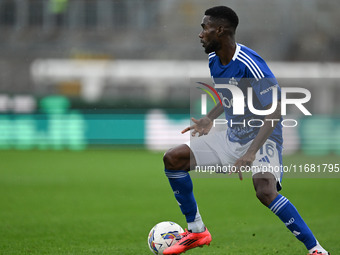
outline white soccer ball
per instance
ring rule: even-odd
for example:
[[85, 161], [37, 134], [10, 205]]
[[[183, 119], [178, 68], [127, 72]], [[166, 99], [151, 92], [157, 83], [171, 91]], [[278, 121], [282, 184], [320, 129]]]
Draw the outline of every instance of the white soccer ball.
[[157, 224], [152, 228], [148, 236], [148, 245], [150, 249], [154, 254], [158, 255], [162, 255], [164, 250], [178, 242], [181, 238], [180, 233], [183, 233], [184, 231], [181, 226], [176, 223], [169, 221], [165, 221]]

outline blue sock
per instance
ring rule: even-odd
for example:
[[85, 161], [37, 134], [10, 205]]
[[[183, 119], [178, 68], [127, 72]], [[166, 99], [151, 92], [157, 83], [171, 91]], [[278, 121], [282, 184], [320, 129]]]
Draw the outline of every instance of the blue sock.
[[292, 203], [285, 197], [279, 194], [269, 206], [268, 206], [271, 211], [276, 214], [287, 227], [296, 237], [299, 240], [304, 243], [307, 249], [309, 250], [316, 246], [317, 242], [313, 234], [296, 209]]
[[187, 171], [172, 171], [165, 169], [165, 173], [168, 178], [176, 199], [179, 205], [182, 212], [185, 216], [187, 222], [194, 222], [196, 215], [198, 211], [197, 208], [197, 204], [193, 194], [193, 186], [191, 178]]

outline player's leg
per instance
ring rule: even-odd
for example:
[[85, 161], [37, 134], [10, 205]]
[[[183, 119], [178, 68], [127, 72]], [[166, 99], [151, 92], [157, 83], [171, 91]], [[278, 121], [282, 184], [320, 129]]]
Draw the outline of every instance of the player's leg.
[[168, 177], [169, 181], [183, 214], [184, 214], [188, 223], [188, 229], [194, 232], [202, 232], [205, 228], [201, 217], [199, 213], [196, 201], [193, 194], [193, 185], [189, 173], [190, 169], [195, 169], [196, 165], [203, 166], [212, 166], [221, 165], [221, 157], [225, 157], [225, 151], [223, 151], [226, 147], [226, 138], [225, 131], [216, 131], [200, 137], [192, 138], [188, 144], [183, 144], [171, 149], [166, 152], [163, 159], [164, 163], [166, 176]]
[[268, 172], [262, 172], [254, 175], [253, 176], [253, 183], [256, 193], [256, 195], [260, 202], [264, 205], [268, 207], [275, 198], [279, 195], [277, 191], [276, 184], [277, 182], [273, 174]]
[[[280, 187], [279, 183], [281, 174], [277, 171], [271, 171], [269, 172], [258, 172], [253, 175], [253, 182], [257, 198], [274, 213], [278, 216], [291, 232], [295, 235], [297, 239], [304, 243], [310, 254], [314, 254], [327, 255], [328, 253], [318, 242], [311, 231], [294, 206], [288, 199], [277, 192], [278, 188]], [[262, 154], [258, 156], [255, 165], [260, 166], [259, 161], [266, 157], [267, 163], [273, 166], [280, 166], [281, 163], [280, 150], [275, 150], [275, 154], [270, 151], [269, 155], [262, 155], [266, 154], [262, 149]], [[312, 253], [316, 251], [321, 253]], [[261, 164], [266, 163], [262, 161]]]
[[190, 171], [190, 169], [194, 168], [196, 164], [196, 161], [194, 155], [188, 145], [184, 144], [182, 144], [168, 150], [164, 155], [163, 160], [164, 164], [167, 169], [172, 171], [176, 171], [176, 169], [181, 169], [185, 171]]
[[226, 154], [222, 151], [226, 146], [226, 138], [225, 131], [221, 132], [212, 132], [208, 135], [191, 139], [190, 145], [181, 145], [169, 150], [164, 156], [165, 172], [168, 178], [177, 200], [183, 213], [186, 217], [189, 231], [186, 232], [181, 240], [174, 245], [164, 250], [163, 254], [179, 254], [193, 248], [205, 245], [209, 245], [212, 239], [209, 232], [205, 226], [199, 213], [197, 205], [193, 193], [193, 185], [188, 171], [195, 168], [197, 165], [202, 166], [217, 165], [221, 165], [221, 156]]
[[196, 201], [194, 197], [193, 190], [193, 184], [190, 176], [188, 172], [190, 169], [195, 167], [196, 161], [194, 156], [190, 148], [185, 144], [183, 144], [171, 149], [166, 152], [163, 158], [165, 170], [165, 173], [168, 178], [176, 199], [180, 207], [182, 212], [185, 216], [188, 223], [188, 229], [194, 232], [203, 232], [205, 229], [202, 219], [199, 213]]
[[199, 213], [196, 201], [193, 194], [193, 184], [190, 176], [188, 172], [189, 170], [194, 168], [196, 164], [196, 159], [191, 149], [187, 145], [183, 144], [167, 151], [165, 154], [163, 159], [165, 168], [165, 173], [168, 178], [176, 199], [180, 207], [183, 214], [185, 215], [189, 230], [182, 234], [182, 239], [172, 246], [167, 248], [163, 251], [163, 254], [179, 254], [196, 247], [210, 244], [211, 240], [211, 236], [209, 232], [206, 228]]

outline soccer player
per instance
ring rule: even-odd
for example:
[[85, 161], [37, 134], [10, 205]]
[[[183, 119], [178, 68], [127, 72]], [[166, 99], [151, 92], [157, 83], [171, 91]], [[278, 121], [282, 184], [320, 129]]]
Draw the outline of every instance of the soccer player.
[[[327, 251], [321, 246], [292, 203], [285, 197], [277, 192], [281, 189], [281, 171], [266, 171], [264, 166], [271, 166], [278, 170], [282, 164], [282, 133], [280, 101], [280, 89], [274, 76], [264, 61], [257, 53], [243, 45], [235, 43], [235, 32], [238, 25], [238, 15], [231, 9], [224, 6], [219, 6], [207, 9], [201, 23], [202, 28], [199, 37], [208, 56], [211, 75], [216, 88], [224, 105], [217, 105], [204, 117], [198, 120], [192, 119], [195, 124], [185, 129], [181, 133], [191, 130], [194, 137], [198, 132], [199, 137], [193, 139], [187, 144], [180, 145], [167, 151], [164, 156], [165, 173], [168, 178], [176, 199], [188, 224], [188, 230], [182, 235], [182, 239], [173, 246], [165, 249], [164, 254], [179, 254], [196, 247], [210, 244], [212, 237], [202, 220], [193, 193], [193, 185], [188, 171], [196, 166], [213, 165], [233, 166], [237, 171], [242, 181], [242, 168], [248, 167], [252, 168], [252, 178], [257, 197], [263, 205], [269, 208], [306, 247], [309, 255], [330, 255]], [[247, 103], [247, 88], [252, 88], [253, 94], [253, 107], [258, 110], [268, 110], [277, 105], [276, 109], [269, 114], [260, 116], [253, 114], [248, 105], [244, 105], [244, 115], [233, 114], [232, 93], [230, 89], [223, 89], [223, 83], [239, 87], [242, 91]], [[228, 125], [227, 132], [209, 132], [215, 119], [224, 112]], [[250, 120], [259, 120], [262, 125], [248, 124]]]

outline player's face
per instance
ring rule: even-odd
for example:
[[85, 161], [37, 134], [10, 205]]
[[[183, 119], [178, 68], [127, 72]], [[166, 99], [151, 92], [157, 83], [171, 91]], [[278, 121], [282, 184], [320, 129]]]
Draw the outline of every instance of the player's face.
[[199, 35], [199, 37], [203, 47], [205, 48], [205, 53], [209, 54], [210, 53], [219, 50], [221, 47], [217, 37], [216, 30], [217, 28], [215, 24], [211, 21], [209, 16], [204, 16], [202, 20], [201, 27], [202, 25], [202, 30]]

